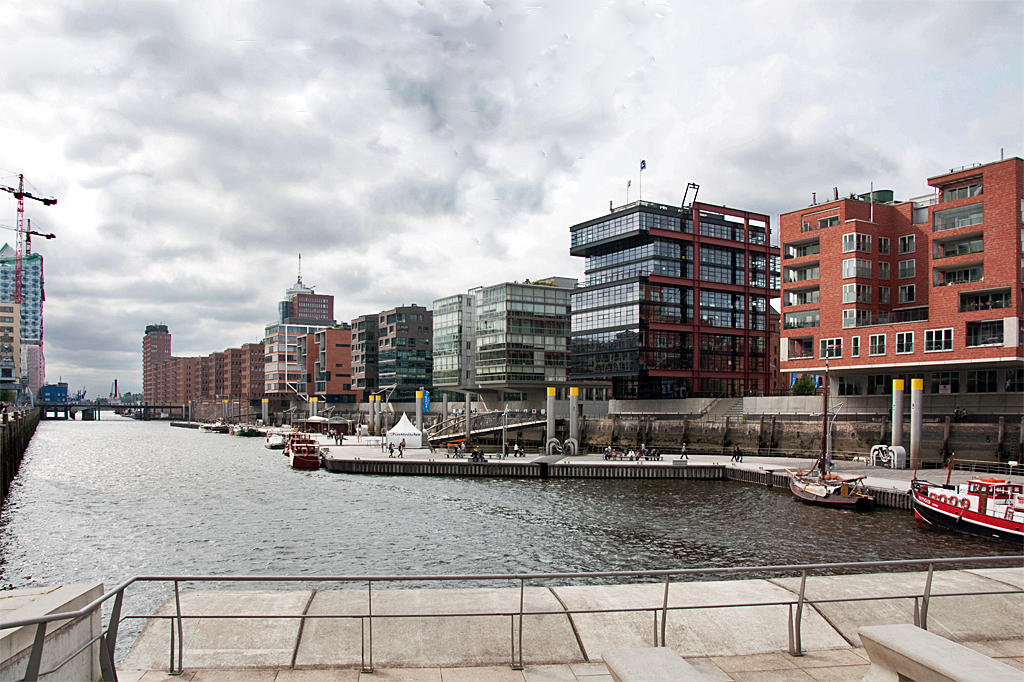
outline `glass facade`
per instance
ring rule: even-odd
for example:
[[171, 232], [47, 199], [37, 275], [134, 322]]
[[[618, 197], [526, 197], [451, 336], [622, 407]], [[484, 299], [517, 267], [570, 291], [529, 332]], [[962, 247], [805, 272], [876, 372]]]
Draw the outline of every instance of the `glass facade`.
[[571, 320], [569, 312], [571, 289], [544, 285], [507, 283], [470, 291], [475, 303], [476, 382], [482, 386], [491, 383], [531, 382], [540, 384], [566, 381], [568, 376], [569, 354], [568, 342]]
[[[614, 399], [683, 398], [721, 385], [726, 392], [756, 391], [767, 385], [768, 357], [768, 299], [781, 281], [781, 260], [776, 249], [763, 250], [769, 236], [767, 221], [761, 216], [749, 220], [701, 210], [697, 236], [693, 234], [689, 211], [658, 205], [659, 209], [677, 212], [679, 226], [639, 204], [625, 208], [625, 213], [572, 228], [574, 255], [586, 257], [586, 285], [572, 294], [572, 363], [570, 375], [574, 378], [611, 379]], [[657, 222], [679, 233], [678, 237], [644, 234], [644, 228]], [[698, 376], [703, 372], [745, 373], [742, 377], [705, 381]], [[734, 330], [734, 334], [700, 334], [699, 329], [713, 327]], [[747, 235], [751, 243], [763, 249], [757, 252], [748, 246]], [[743, 287], [738, 292], [716, 284]], [[713, 240], [740, 242], [733, 247]], [[752, 378], [750, 372], [766, 373]]]
[[[42, 256], [38, 254], [26, 254], [23, 259], [22, 280], [21, 327], [20, 338], [22, 342], [29, 341], [39, 343], [43, 337], [43, 303], [44, 299], [43, 280], [43, 265]], [[15, 293], [15, 258], [14, 249], [7, 244], [0, 253], [0, 300], [12, 301]]]
[[466, 345], [471, 344], [474, 336], [468, 326], [472, 324], [474, 300], [472, 296], [464, 295], [456, 295], [434, 301], [433, 319], [434, 349], [433, 386], [450, 386], [471, 385], [474, 373], [471, 359], [472, 348]]

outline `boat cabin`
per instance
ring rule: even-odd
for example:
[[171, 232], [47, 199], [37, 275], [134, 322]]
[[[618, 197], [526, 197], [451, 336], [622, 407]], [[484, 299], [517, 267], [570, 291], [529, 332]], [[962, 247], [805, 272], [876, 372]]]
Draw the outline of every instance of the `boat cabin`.
[[1004, 504], [1011, 505], [1016, 508], [1024, 509], [1024, 486], [1001, 479], [989, 478], [969, 479], [967, 495], [978, 498], [977, 509], [982, 513], [986, 513], [988, 500]]

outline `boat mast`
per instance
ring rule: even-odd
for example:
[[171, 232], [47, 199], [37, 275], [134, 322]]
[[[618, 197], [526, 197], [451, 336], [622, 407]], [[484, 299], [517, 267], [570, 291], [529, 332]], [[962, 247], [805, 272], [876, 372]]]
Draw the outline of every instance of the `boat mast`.
[[818, 463], [822, 477], [827, 473], [827, 464], [826, 460], [827, 456], [828, 426], [828, 405], [829, 383], [829, 370], [828, 357], [831, 351], [827, 347], [825, 361], [825, 372], [823, 386], [822, 428], [822, 433], [819, 459]]

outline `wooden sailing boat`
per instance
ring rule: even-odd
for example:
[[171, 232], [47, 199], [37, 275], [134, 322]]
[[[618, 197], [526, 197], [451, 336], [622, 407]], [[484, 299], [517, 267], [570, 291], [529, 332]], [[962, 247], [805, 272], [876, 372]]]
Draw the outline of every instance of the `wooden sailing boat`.
[[829, 433], [830, 427], [828, 416], [829, 378], [828, 356], [826, 355], [826, 364], [823, 387], [822, 428], [822, 436], [819, 456], [809, 473], [786, 471], [791, 475], [790, 486], [791, 492], [799, 499], [807, 503], [834, 508], [861, 511], [873, 511], [875, 502], [874, 497], [867, 493], [863, 484], [864, 475], [848, 479], [830, 473], [831, 453]]

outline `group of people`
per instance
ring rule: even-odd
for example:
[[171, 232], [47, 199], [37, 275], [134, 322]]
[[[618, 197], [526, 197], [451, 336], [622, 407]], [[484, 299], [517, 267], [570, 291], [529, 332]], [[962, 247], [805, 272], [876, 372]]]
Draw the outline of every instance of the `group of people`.
[[[656, 449], [648, 449], [645, 444], [642, 444], [639, 450], [630, 449], [625, 456], [626, 459], [637, 461], [644, 460], [662, 460], [662, 453]], [[604, 460], [610, 460], [617, 459], [621, 457], [616, 450], [609, 445], [604, 452]]]
[[742, 463], [743, 459], [743, 452], [739, 446], [740, 445], [736, 445], [733, 451], [732, 456], [730, 462], [737, 462]]
[[503, 449], [503, 457], [509, 457], [510, 455], [514, 457], [525, 457], [526, 455], [525, 450], [521, 448], [518, 443], [514, 443], [511, 452], [510, 452], [508, 444], [506, 443]]
[[[395, 458], [396, 445], [392, 442], [387, 442], [384, 438], [381, 441], [381, 448], [382, 452], [388, 452], [388, 456], [391, 458]], [[397, 448], [398, 451], [397, 458], [403, 458], [406, 447], [406, 440], [403, 438]]]
[[961, 408], [955, 408], [953, 414], [953, 421], [958, 423], [962, 422], [966, 422], [967, 418], [967, 413], [965, 409]]

